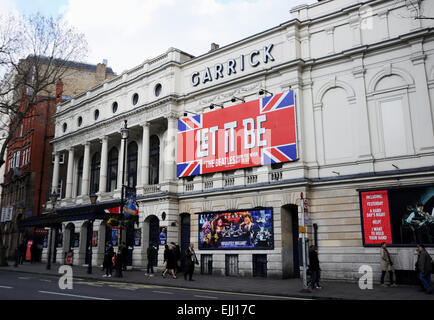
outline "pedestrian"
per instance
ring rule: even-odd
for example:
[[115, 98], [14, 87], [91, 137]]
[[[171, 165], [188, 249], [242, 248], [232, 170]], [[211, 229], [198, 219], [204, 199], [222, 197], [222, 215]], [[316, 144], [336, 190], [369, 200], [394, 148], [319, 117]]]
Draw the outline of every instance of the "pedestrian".
[[112, 261], [114, 253], [113, 247], [111, 243], [107, 243], [109, 244], [107, 245], [104, 257], [104, 267], [106, 271], [106, 274], [102, 276], [105, 277], [111, 277], [112, 275], [112, 271], [113, 263]]
[[115, 257], [115, 277], [119, 277], [122, 278], [123, 276], [122, 272], [123, 270], [124, 262], [123, 264], [123, 259], [122, 248], [119, 248], [117, 253]]
[[187, 274], [189, 277], [189, 281], [194, 281], [192, 278], [194, 272], [194, 268], [196, 264], [198, 265], [199, 263], [196, 255], [194, 249], [194, 245], [192, 242], [189, 247], [186, 249], [185, 254], [185, 268], [184, 277], [186, 281], [187, 279]]
[[318, 254], [316, 250], [316, 246], [315, 245], [311, 245], [309, 249], [309, 266], [308, 266], [311, 273], [311, 280], [309, 284], [309, 285], [312, 290], [317, 291], [320, 287], [318, 286], [320, 267], [319, 263]]
[[381, 276], [381, 285], [382, 287], [386, 287], [388, 286], [384, 284], [385, 276], [387, 272], [389, 273], [389, 277], [390, 285], [396, 287], [396, 284], [394, 283], [393, 274], [393, 262], [390, 255], [389, 251], [387, 250], [387, 246], [386, 242], [382, 242], [381, 245], [380, 250], [380, 254], [381, 262], [380, 264], [382, 273]]
[[181, 254], [179, 245], [178, 245], [173, 242], [170, 243], [173, 245], [175, 258], [175, 274], [177, 274], [179, 272], [180, 268], [180, 262]]
[[175, 249], [173, 245], [171, 244], [170, 243], [168, 250], [166, 251], [165, 252], [166, 267], [163, 273], [163, 278], [167, 277], [166, 276], [166, 273], [169, 272], [171, 273], [173, 279], [176, 279], [176, 276], [174, 271], [176, 266], [175, 253]]
[[23, 264], [25, 259], [26, 249], [26, 244], [25, 242], [21, 242], [21, 244], [19, 246], [19, 251], [20, 255], [19, 260], [19, 264]]
[[426, 250], [424, 245], [419, 243], [417, 253], [418, 253], [418, 257], [416, 265], [417, 266], [417, 270], [419, 273], [419, 277], [427, 294], [432, 294], [433, 289], [432, 288], [431, 277], [432, 265], [433, 261], [431, 257], [427, 251]]
[[32, 264], [37, 261], [37, 246], [34, 240], [33, 242], [30, 249], [31, 253], [31, 262]]
[[121, 249], [121, 258], [123, 272], [127, 270], [128, 256], [128, 249], [125, 242], [122, 242]]
[[[147, 261], [148, 259], [147, 266], [147, 273], [144, 275], [148, 275], [151, 277], [153, 277], [154, 270], [153, 269], [153, 263], [155, 258], [157, 254], [157, 248], [153, 245], [152, 241], [149, 242], [149, 246], [147, 249]], [[150, 272], [151, 270], [151, 274]]]

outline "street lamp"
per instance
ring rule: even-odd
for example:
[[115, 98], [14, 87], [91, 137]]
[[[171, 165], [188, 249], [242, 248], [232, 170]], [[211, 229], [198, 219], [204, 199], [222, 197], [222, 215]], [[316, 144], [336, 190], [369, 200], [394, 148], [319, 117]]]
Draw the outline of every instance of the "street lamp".
[[[46, 269], [49, 270], [51, 269], [51, 256], [52, 238], [52, 226], [50, 226], [50, 230], [48, 246], [48, 256]], [[57, 199], [57, 195], [55, 191], [54, 190], [50, 196], [50, 199], [52, 203], [52, 214], [54, 217], [55, 210], [55, 206]]]
[[[123, 148], [122, 179], [121, 196], [120, 215], [119, 219], [123, 221], [124, 213], [123, 215], [124, 204], [125, 182], [125, 173], [126, 151], [126, 146], [127, 140], [129, 136], [129, 130], [127, 126], [127, 120], [124, 121], [124, 126], [120, 129], [121, 134], [121, 138], [123, 141], [124, 148]], [[119, 224], [119, 232], [118, 247], [121, 242], [122, 240], [122, 226], [120, 222]]]
[[[92, 233], [90, 237], [88, 236], [89, 240], [90, 238], [89, 251], [89, 260], [87, 272], [88, 274], [92, 274], [92, 259], [93, 251], [92, 253], [93, 241], [93, 228], [94, 218], [93, 218], [91, 219], [90, 220], [90, 232]], [[95, 204], [97, 200], [98, 196], [94, 193], [91, 193], [89, 196], [91, 202], [92, 208], [92, 213], [94, 213], [95, 208]]]

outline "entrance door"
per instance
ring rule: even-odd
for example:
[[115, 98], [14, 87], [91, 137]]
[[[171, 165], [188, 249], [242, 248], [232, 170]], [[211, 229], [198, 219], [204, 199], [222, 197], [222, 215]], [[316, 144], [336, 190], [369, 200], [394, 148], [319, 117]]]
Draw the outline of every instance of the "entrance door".
[[294, 209], [290, 211], [292, 223], [293, 246], [293, 255], [294, 273], [294, 277], [296, 278], [300, 278], [300, 269], [299, 248], [299, 231], [298, 214], [298, 210], [295, 206], [295, 211]]
[[190, 214], [181, 214], [181, 242], [180, 246], [181, 254], [181, 269], [185, 268], [184, 267], [184, 254], [190, 244]]
[[[159, 227], [159, 221], [157, 217], [153, 215], [150, 219], [149, 224], [149, 241], [150, 241], [156, 246], [158, 251], [159, 245], [159, 236], [160, 232]], [[153, 266], [157, 266], [158, 262], [158, 252], [153, 261]]]
[[126, 243], [128, 251], [127, 262], [127, 266], [132, 266], [133, 253], [134, 243], [134, 225], [128, 227], [126, 233]]
[[85, 264], [89, 264], [91, 260], [90, 247], [92, 244], [92, 235], [93, 231], [91, 228], [91, 224], [89, 223], [87, 227], [86, 247]]

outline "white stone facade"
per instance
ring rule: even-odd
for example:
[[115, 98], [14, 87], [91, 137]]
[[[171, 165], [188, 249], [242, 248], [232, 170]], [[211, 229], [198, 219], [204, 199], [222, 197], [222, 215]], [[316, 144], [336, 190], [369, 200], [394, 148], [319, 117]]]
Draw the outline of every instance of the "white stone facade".
[[[56, 114], [56, 131], [53, 146], [56, 154], [65, 153], [68, 163], [67, 187], [60, 206], [65, 207], [88, 203], [91, 160], [96, 151], [101, 153], [98, 199], [101, 202], [120, 197], [123, 148], [119, 132], [124, 120], [128, 120], [130, 135], [128, 142], [136, 141], [138, 148], [137, 189], [142, 245], [134, 249], [133, 266], [146, 266], [146, 250], [149, 240], [149, 217], [157, 216], [160, 226], [168, 227], [168, 241], [181, 242], [181, 214], [191, 214], [190, 240], [198, 247], [198, 212], [253, 208], [259, 206], [272, 207], [274, 212], [274, 249], [259, 251], [198, 251], [199, 255], [213, 254], [213, 272], [225, 274], [225, 254], [238, 254], [239, 275], [252, 275], [252, 254], [267, 254], [268, 275], [279, 277], [293, 275], [291, 215], [300, 203], [300, 192], [304, 193], [310, 204], [309, 238], [313, 239], [312, 223], [318, 224], [318, 245], [323, 278], [353, 280], [357, 278], [359, 265], [370, 264], [379, 277], [378, 248], [363, 247], [358, 189], [434, 183], [434, 21], [409, 18], [416, 2], [400, 0], [385, 1], [328, 0], [291, 9], [293, 19], [276, 27], [197, 57], [193, 57], [174, 48], [66, 102], [59, 105]], [[177, 179], [175, 174], [177, 120], [186, 111], [197, 113], [207, 112], [212, 102], [230, 108], [232, 96], [242, 97], [247, 101], [258, 99], [259, 89], [265, 89], [273, 93], [294, 90], [296, 96], [298, 159], [274, 170], [270, 166], [256, 167], [251, 170], [237, 170], [233, 174], [217, 173], [211, 176], [197, 176], [192, 179]], [[159, 181], [149, 185], [149, 138], [155, 134], [160, 140]], [[107, 155], [113, 146], [119, 150], [117, 187], [107, 193]], [[396, 260], [397, 268], [413, 270], [414, 248], [390, 248]], [[422, 0], [420, 5], [425, 16], [434, 16], [434, 9], [429, 0]], [[77, 186], [77, 163], [83, 155], [82, 190]], [[100, 246], [94, 253], [96, 263], [101, 264], [102, 250]], [[55, 166], [53, 186], [57, 185], [59, 177]], [[99, 224], [95, 223], [94, 230], [104, 234]], [[156, 96], [157, 84], [161, 84], [161, 92]], [[162, 250], [159, 250], [159, 267], [162, 262]], [[81, 227], [81, 223], [75, 223], [76, 233]], [[136, 92], [139, 100], [132, 105]], [[95, 121], [95, 110], [99, 110], [99, 116]], [[113, 113], [113, 102], [119, 105]], [[79, 116], [83, 122], [78, 126]]]

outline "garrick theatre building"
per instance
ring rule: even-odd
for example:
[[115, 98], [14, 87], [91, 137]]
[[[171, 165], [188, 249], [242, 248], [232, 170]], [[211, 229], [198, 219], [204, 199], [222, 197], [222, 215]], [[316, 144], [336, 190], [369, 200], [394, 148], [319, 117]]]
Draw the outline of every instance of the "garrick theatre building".
[[[427, 1], [383, 1], [329, 0], [291, 9], [292, 19], [275, 27], [223, 47], [214, 46], [210, 52], [194, 57], [175, 48], [57, 106], [55, 137], [52, 141], [55, 153], [53, 186], [64, 179], [66, 188], [54, 206], [47, 202], [47, 211], [77, 217], [82, 212], [107, 210], [120, 204], [123, 174], [126, 186], [135, 187], [139, 221], [121, 234], [132, 249], [131, 266], [146, 267], [149, 241], [159, 245], [157, 265], [163, 267], [164, 241], [179, 243], [183, 249], [193, 242], [202, 266], [196, 269], [205, 273], [248, 276], [299, 277], [301, 258], [301, 192], [307, 201], [307, 236], [310, 244], [317, 244], [323, 279], [358, 280], [360, 265], [372, 266], [377, 280], [380, 275], [379, 244], [388, 242], [398, 277], [403, 282], [410, 278], [414, 268], [416, 243], [425, 243], [431, 253], [434, 239], [434, 46], [433, 21], [410, 18], [418, 4], [425, 16], [434, 16], [434, 7]], [[85, 264], [87, 243], [93, 242], [93, 265], [102, 264], [105, 241], [119, 242], [117, 229], [109, 227], [100, 214], [90, 229], [87, 219], [63, 221], [56, 251], [57, 261], [62, 263], [65, 251], [74, 251], [74, 264]], [[120, 130], [127, 119], [129, 138], [122, 141]], [[64, 159], [67, 175], [60, 175], [59, 157]], [[97, 204], [91, 206], [89, 193], [98, 194]], [[125, 154], [125, 169], [121, 166]]]

